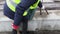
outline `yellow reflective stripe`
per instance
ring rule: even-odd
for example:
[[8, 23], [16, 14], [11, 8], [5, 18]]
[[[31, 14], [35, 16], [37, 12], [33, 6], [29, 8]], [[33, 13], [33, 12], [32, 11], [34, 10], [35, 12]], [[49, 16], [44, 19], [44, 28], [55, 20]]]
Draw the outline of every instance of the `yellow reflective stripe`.
[[34, 9], [37, 8], [38, 4], [40, 0], [39, 0], [34, 4], [32, 5], [34, 6], [30, 6], [30, 9]]
[[19, 4], [21, 1], [22, 0], [12, 0], [14, 3]]
[[28, 13], [26, 10], [23, 14], [23, 16], [26, 16]]
[[6, 0], [8, 6], [14, 13], [15, 11], [15, 7], [11, 4], [9, 0]]

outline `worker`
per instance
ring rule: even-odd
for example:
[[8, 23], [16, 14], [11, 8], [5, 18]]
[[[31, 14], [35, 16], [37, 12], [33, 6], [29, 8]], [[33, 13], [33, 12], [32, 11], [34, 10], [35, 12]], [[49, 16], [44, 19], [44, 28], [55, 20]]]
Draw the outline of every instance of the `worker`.
[[6, 3], [4, 5], [4, 15], [13, 20], [14, 20], [13, 24], [12, 25], [13, 30], [12, 31], [13, 33], [11, 34], [17, 34], [17, 30], [19, 27], [20, 23], [24, 22], [22, 23], [28, 23], [28, 21], [31, 15], [33, 15], [34, 11], [37, 7], [38, 5], [41, 9], [42, 5], [40, 0], [6, 0]]

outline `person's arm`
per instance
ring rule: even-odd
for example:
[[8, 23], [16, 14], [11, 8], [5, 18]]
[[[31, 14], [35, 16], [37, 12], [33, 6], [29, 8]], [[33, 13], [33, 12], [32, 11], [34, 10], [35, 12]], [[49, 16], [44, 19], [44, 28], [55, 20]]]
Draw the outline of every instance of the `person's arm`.
[[42, 2], [40, 1], [38, 5], [38, 6], [40, 10], [40, 16], [42, 14], [41, 11], [42, 6]]
[[41, 7], [42, 9], [42, 5], [43, 7], [41, 0], [38, 5], [40, 9]]
[[16, 12], [14, 18], [14, 24], [17, 25], [15, 24], [19, 25], [19, 23], [20, 23], [23, 16], [24, 11], [28, 9], [30, 6], [31, 5], [35, 3], [36, 2], [38, 1], [34, 0], [21, 0], [21, 3], [16, 6]]

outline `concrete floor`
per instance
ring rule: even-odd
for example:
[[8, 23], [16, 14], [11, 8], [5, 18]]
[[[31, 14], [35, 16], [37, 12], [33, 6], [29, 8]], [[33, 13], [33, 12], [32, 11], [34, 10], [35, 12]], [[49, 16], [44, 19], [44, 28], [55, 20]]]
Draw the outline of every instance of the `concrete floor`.
[[[39, 30], [35, 34], [57, 34], [57, 33], [60, 34], [60, 31], [59, 30], [60, 30], [60, 10], [48, 10], [49, 14], [48, 16], [45, 12], [46, 11], [42, 12], [42, 15], [40, 15], [39, 10], [37, 10], [33, 19], [32, 21], [30, 21], [28, 25], [29, 27], [28, 27], [28, 30], [32, 30], [35, 31], [38, 28]], [[8, 18], [6, 16], [4, 16], [4, 14], [3, 14], [3, 10], [0, 9], [0, 31], [1, 33], [0, 34], [8, 34], [11, 33], [12, 30], [11, 25], [13, 23], [13, 20], [10, 19]], [[4, 7], [0, 5], [1, 8], [3, 9], [2, 7]], [[49, 30], [48, 32], [47, 30]], [[56, 31], [57, 29], [58, 31]], [[7, 31], [9, 31], [8, 33]], [[41, 33], [39, 33], [40, 31]], [[5, 32], [5, 33], [2, 33]], [[55, 30], [53, 31], [53, 30]], [[3, 2], [4, 3], [4, 2]], [[42, 30], [42, 31], [41, 31]], [[44, 30], [45, 30], [45, 31]], [[7, 32], [7, 33], [6, 32]], [[38, 32], [38, 33], [37, 33]]]
[[[46, 14], [45, 12], [42, 12], [43, 13], [42, 15], [39, 15], [39, 12], [36, 13], [33, 19], [31, 22], [29, 22], [29, 27], [28, 27], [30, 31], [32, 29], [32, 30], [35, 30], [36, 28], [39, 28], [39, 29], [41, 28], [44, 29], [46, 27], [46, 29], [48, 29], [48, 30], [54, 30], [54, 29], [60, 30], [60, 12], [59, 12], [60, 10], [51, 10], [51, 11], [49, 11], [49, 15]], [[3, 15], [4, 17], [0, 17], [0, 23], [1, 25], [0, 25], [0, 28], [1, 30], [0, 31], [4, 31], [4, 28], [5, 30], [10, 30], [11, 28], [10, 28], [12, 23], [10, 23], [14, 21], [4, 16], [3, 14], [0, 13], [1, 15]], [[31, 27], [31, 25], [34, 25]], [[57, 28], [57, 26], [59, 27]], [[52, 11], [54, 11], [52, 12]], [[36, 22], [38, 22], [36, 23]], [[7, 26], [7, 25], [9, 25]], [[4, 26], [6, 26], [4, 27]], [[51, 26], [49, 27], [49, 26]], [[5, 28], [5, 27], [7, 27]], [[32, 22], [33, 22], [33, 23]], [[2, 28], [1, 27], [2, 27]], [[7, 29], [8, 28], [8, 29]]]

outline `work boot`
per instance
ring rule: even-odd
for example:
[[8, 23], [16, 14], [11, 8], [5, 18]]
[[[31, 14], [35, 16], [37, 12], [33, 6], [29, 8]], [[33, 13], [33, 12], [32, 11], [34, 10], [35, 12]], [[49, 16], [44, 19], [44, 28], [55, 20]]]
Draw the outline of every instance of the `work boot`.
[[17, 34], [17, 30], [13, 29], [12, 32], [12, 34]]

